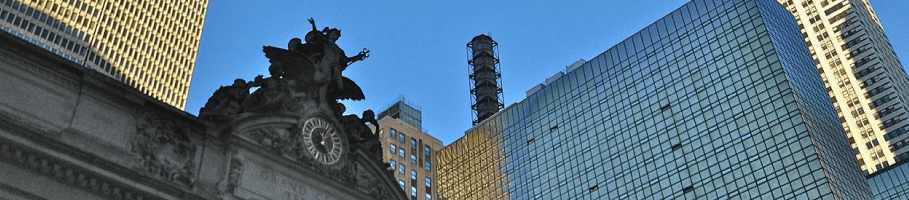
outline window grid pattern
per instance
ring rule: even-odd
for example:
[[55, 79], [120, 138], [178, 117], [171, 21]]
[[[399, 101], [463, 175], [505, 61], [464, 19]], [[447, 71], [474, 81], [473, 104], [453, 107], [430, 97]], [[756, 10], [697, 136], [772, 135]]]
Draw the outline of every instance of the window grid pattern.
[[869, 183], [873, 195], [873, 199], [880, 200], [909, 200], [909, 164], [902, 163], [876, 173], [871, 175], [868, 179], [868, 185]]
[[909, 98], [909, 78], [897, 58], [877, 18], [866, 0], [778, 0], [795, 17], [823, 80], [827, 88], [828, 95], [832, 100], [860, 165], [866, 173], [873, 173], [894, 163], [909, 159], [909, 156], [899, 157], [901, 153], [909, 152], [900, 142], [909, 137], [902, 134], [909, 125], [909, 112], [903, 101]]
[[501, 132], [502, 134], [501, 119], [494, 115], [482, 123], [478, 124], [459, 139], [440, 150], [435, 154], [436, 162], [436, 179], [437, 191], [439, 199], [508, 199], [507, 188], [508, 182], [504, 170], [505, 153], [502, 147]]
[[[69, 54], [60, 54], [77, 63], [85, 63], [89, 67], [115, 78], [159, 100], [182, 110], [184, 110], [191, 76], [194, 66], [208, 1], [204, 0], [169, 2], [158, 0], [136, 2], [125, 0], [93, 1], [65, 0], [35, 1], [0, 0], [0, 8], [7, 9], [16, 5], [29, 14], [39, 18], [30, 21], [32, 25], [40, 25], [41, 18], [52, 23], [41, 28], [48, 31], [50, 27], [58, 28], [66, 37], [51, 42], [42, 42], [51, 52], [68, 50]], [[34, 32], [36, 28], [28, 27], [24, 30], [13, 30], [5, 20], [0, 22], [0, 27], [7, 32], [17, 32], [20, 37], [31, 38], [34, 44], [41, 46], [38, 42], [44, 31]], [[91, 50], [74, 50], [69, 42], [61, 46], [60, 40], [79, 38], [76, 43]], [[49, 49], [46, 45], [58, 45]]]
[[442, 199], [469, 199], [479, 197], [498, 199], [790, 199], [796, 198], [817, 199], [829, 198], [864, 199], [870, 196], [854, 161], [849, 161], [849, 145], [837, 121], [835, 113], [813, 64], [792, 17], [778, 4], [765, 1], [743, 1], [697, 0], [687, 4], [550, 84], [521, 102], [510, 106], [472, 129], [463, 137], [439, 152], [439, 185]]
[[[414, 200], [432, 199], [438, 195], [432, 181], [436, 176], [435, 171], [432, 167], [435, 161], [432, 155], [436, 154], [437, 150], [443, 147], [442, 142], [428, 134], [414, 127], [406, 121], [394, 117], [397, 115], [384, 115], [379, 121], [381, 133], [388, 132], [379, 136], [383, 146], [390, 149], [383, 155], [383, 159], [390, 164], [393, 160], [397, 165], [394, 169], [399, 171], [394, 173], [395, 178], [399, 180], [404, 180], [402, 188], [405, 194], [411, 194], [411, 192], [415, 192]], [[393, 153], [390, 147], [396, 147]], [[407, 151], [409, 144], [412, 147]], [[387, 113], [387, 110], [381, 113]], [[406, 172], [410, 169], [410, 173]]]

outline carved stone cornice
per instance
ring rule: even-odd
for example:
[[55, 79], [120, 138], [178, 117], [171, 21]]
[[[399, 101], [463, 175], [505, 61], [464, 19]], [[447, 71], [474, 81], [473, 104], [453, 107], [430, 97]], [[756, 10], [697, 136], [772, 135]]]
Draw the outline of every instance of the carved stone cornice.
[[[66, 88], [78, 88], [78, 80], [69, 76], [63, 75], [62, 71], [75, 72], [82, 71], [79, 66], [60, 57], [55, 55], [51, 56], [42, 56], [53, 53], [39, 50], [35, 51], [36, 48], [19, 48], [16, 50], [21, 50], [26, 52], [12, 52], [8, 50], [10, 48], [2, 48], [0, 51], [0, 62], [8, 63], [18, 67], [12, 68], [4, 68], [4, 70], [14, 69], [27, 70], [26, 72], [38, 77], [42, 77], [48, 83], [59, 84]], [[0, 37], [0, 43], [7, 45], [23, 45], [30, 46], [33, 44], [17, 39], [19, 38]], [[70, 66], [51, 69], [38, 66], [44, 66], [49, 64], [40, 64], [36, 62], [46, 62], [52, 65], [70, 65]], [[0, 63], [0, 66], [4, 65]]]
[[7, 140], [0, 140], [0, 161], [16, 165], [27, 169], [73, 187], [81, 189], [109, 199], [127, 199], [131, 200], [148, 199], [164, 199], [136, 189], [125, 184], [118, 182], [85, 168], [54, 157], [30, 148], [19, 145]]
[[[39, 150], [35, 147], [24, 145], [0, 136], [0, 162], [10, 163], [19, 166], [57, 181], [85, 191], [91, 192], [108, 199], [164, 199], [163, 197], [157, 196], [133, 186], [134, 184], [143, 186], [180, 199], [194, 199], [201, 200], [205, 198], [185, 189], [179, 188], [173, 184], [167, 184], [159, 180], [154, 180], [142, 175], [138, 174], [133, 170], [95, 155], [49, 137], [52, 134], [34, 127], [24, 125], [28, 123], [0, 116], [0, 129], [9, 133], [14, 137], [18, 137], [40, 146], [43, 150]], [[44, 151], [49, 151], [92, 164], [93, 170], [52, 155]], [[114, 175], [124, 178], [135, 183], [127, 183], [120, 180], [116, 180], [108, 174], [104, 175], [97, 173], [98, 170], [109, 172]]]

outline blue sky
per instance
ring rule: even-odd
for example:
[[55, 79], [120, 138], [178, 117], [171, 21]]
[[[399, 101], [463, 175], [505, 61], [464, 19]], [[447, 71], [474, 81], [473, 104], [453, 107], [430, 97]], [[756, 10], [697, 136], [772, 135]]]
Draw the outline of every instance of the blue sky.
[[[296, 0], [280, 0], [256, 2], [232, 0], [210, 0], [186, 107], [187, 112], [195, 114], [219, 86], [231, 84], [236, 77], [251, 80], [257, 75], [268, 75], [268, 61], [262, 52], [262, 46], [267, 45], [285, 48], [291, 37], [302, 37], [311, 28], [306, 19], [315, 18], [318, 27], [335, 27], [343, 31], [338, 43], [351, 57], [364, 47], [371, 50], [369, 59], [354, 64], [343, 73], [362, 87], [367, 99], [359, 102], [345, 102], [349, 113], [360, 113], [366, 109], [381, 111], [402, 96], [423, 111], [423, 128], [447, 145], [463, 135], [465, 130], [471, 127], [471, 119], [466, 43], [477, 34], [491, 35], [497, 42], [501, 62], [504, 97], [506, 105], [523, 100], [527, 90], [579, 59], [589, 59], [593, 57], [687, 2], [682, 0], [590, 1], [479, 1], [467, 0], [443, 2], [431, 1], [320, 1], [316, 3]], [[909, 6], [909, 0], [871, 0], [872, 5], [901, 60], [905, 63], [909, 58], [909, 18], [904, 12]]]

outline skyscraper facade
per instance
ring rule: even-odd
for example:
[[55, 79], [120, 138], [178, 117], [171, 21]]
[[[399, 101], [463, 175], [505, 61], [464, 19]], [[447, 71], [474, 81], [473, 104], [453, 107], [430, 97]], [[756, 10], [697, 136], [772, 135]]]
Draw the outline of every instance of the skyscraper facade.
[[871, 173], [903, 160], [909, 160], [909, 148], [905, 148], [909, 142], [909, 115], [906, 104], [909, 99], [909, 77], [905, 72], [869, 2], [865, 0], [778, 0], [795, 17], [827, 89], [828, 95], [831, 99], [855, 151], [858, 162], [866, 173]]
[[42, 0], [36, 1], [0, 0], [0, 28], [29, 42], [59, 55], [84, 67], [99, 71], [168, 104], [180, 109], [184, 109], [197, 52], [208, 0], [168, 1], [155, 0], [149, 1], [107, 0]]
[[383, 160], [395, 171], [394, 175], [399, 184], [411, 200], [427, 200], [438, 199], [438, 190], [436, 186], [436, 163], [434, 158], [439, 149], [443, 147], [442, 142], [422, 130], [421, 121], [421, 111], [406, 103], [401, 99], [390, 106], [379, 114], [380, 133], [380, 140], [384, 149]]
[[[601, 54], [546, 85], [521, 102], [509, 106], [468, 131], [467, 135], [446, 147], [439, 154], [441, 199], [470, 199], [480, 193], [498, 194], [484, 197], [503, 199], [773, 199], [870, 199], [869, 188], [852, 155], [854, 155], [810, 56], [792, 16], [779, 3], [763, 0], [693, 0]], [[472, 162], [492, 162], [464, 171], [447, 165], [466, 165]]]
[[870, 187], [873, 199], [880, 200], [909, 200], [909, 164], [903, 163], [898, 163], [869, 175], [867, 180]]
[[[503, 146], [501, 121], [494, 115], [490, 119], [476, 125], [463, 136], [438, 152], [436, 157], [437, 161], [438, 181], [440, 196], [444, 199], [508, 199], [510, 195], [505, 168], [506, 158]], [[514, 171], [510, 173], [527, 173], [527, 171]], [[520, 159], [529, 159], [529, 157], [523, 157]]]

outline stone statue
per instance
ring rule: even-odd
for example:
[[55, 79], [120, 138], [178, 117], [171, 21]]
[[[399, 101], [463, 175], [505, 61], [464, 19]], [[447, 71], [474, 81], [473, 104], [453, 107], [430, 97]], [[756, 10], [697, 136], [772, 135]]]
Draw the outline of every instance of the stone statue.
[[[279, 113], [306, 116], [328, 117], [327, 121], [337, 121], [352, 145], [367, 150], [375, 148], [379, 150], [377, 133], [369, 129], [366, 125], [368, 123], [379, 128], [372, 110], [363, 111], [362, 118], [355, 115], [343, 115], [346, 107], [338, 100], [364, 100], [365, 96], [360, 87], [352, 80], [342, 75], [351, 64], [369, 58], [369, 49], [364, 49], [356, 55], [348, 57], [336, 43], [342, 32], [336, 28], [325, 27], [321, 30], [316, 28], [315, 19], [309, 18], [311, 29], [305, 34], [304, 39], [292, 38], [287, 45], [287, 49], [269, 46], [264, 46], [263, 51], [270, 62], [269, 77], [257, 76], [250, 83], [238, 78], [233, 85], [219, 88], [200, 111], [200, 117], [218, 123], [225, 123], [244, 114], [256, 114]], [[271, 150], [287, 148], [281, 145], [290, 145], [294, 141], [284, 140], [277, 141], [265, 140], [258, 141]], [[268, 138], [276, 134], [258, 133], [254, 135]], [[259, 88], [250, 94], [249, 89]]]
[[[348, 78], [341, 74], [352, 64], [368, 57], [369, 50], [364, 48], [359, 54], [347, 57], [342, 49], [335, 43], [340, 37], [340, 30], [326, 27], [321, 31], [316, 29], [315, 20], [309, 18], [312, 29], [305, 36], [305, 44], [300, 38], [294, 38], [290, 40], [286, 49], [267, 46], [262, 49], [270, 61], [269, 71], [270, 77], [257, 76], [252, 82], [248, 83], [238, 78], [233, 85], [219, 88], [200, 111], [200, 117], [216, 118], [240, 113], [248, 111], [253, 112], [300, 112], [307, 109], [318, 108], [329, 110], [333, 113], [343, 113], [343, 107], [334, 101], [339, 100], [364, 100], [365, 96], [359, 86]], [[253, 87], [260, 87], [251, 96], [248, 90]]]
[[[220, 87], [200, 111], [199, 116], [207, 125], [218, 128], [222, 134], [231, 134], [241, 139], [233, 142], [243, 142], [277, 156], [281, 159], [288, 159], [300, 164], [302, 170], [309, 170], [357, 188], [362, 192], [378, 199], [406, 199], [406, 195], [398, 187], [389, 174], [393, 173], [382, 160], [382, 150], [378, 135], [379, 125], [372, 110], [366, 110], [359, 116], [352, 114], [344, 115], [346, 108], [339, 100], [362, 100], [366, 98], [360, 87], [343, 73], [350, 65], [369, 57], [369, 49], [364, 49], [354, 56], [348, 56], [336, 43], [342, 32], [336, 28], [325, 27], [321, 30], [316, 28], [315, 21], [311, 17], [308, 21], [312, 29], [307, 32], [303, 38], [293, 38], [288, 41], [286, 49], [270, 46], [263, 47], [263, 51], [270, 64], [268, 68], [269, 76], [259, 75], [249, 82], [237, 78], [233, 85]], [[225, 193], [234, 193], [242, 178], [243, 162], [230, 162], [230, 171], [226, 175]], [[251, 88], [256, 88], [255, 92], [249, 93]]]
[[[362, 118], [356, 116], [352, 114], [350, 115], [346, 115], [341, 118], [342, 123], [347, 125], [347, 130], [353, 134], [349, 135], [351, 143], [365, 142], [377, 136], [379, 127], [378, 123], [372, 110], [367, 110], [362, 113]], [[376, 132], [372, 132], [366, 124], [369, 123], [376, 127]]]
[[244, 79], [236, 79], [233, 85], [229, 86], [223, 86], [216, 90], [205, 105], [204, 107], [200, 108], [199, 116], [206, 115], [210, 116], [215, 115], [230, 115], [239, 113], [241, 109], [240, 103], [248, 97], [249, 93], [249, 86]]
[[270, 78], [265, 78], [261, 75], [257, 76], [253, 81], [248, 84], [251, 87], [259, 87], [259, 89], [243, 101], [241, 106], [247, 111], [274, 110], [278, 110], [282, 105], [280, 101], [281, 99], [285, 99], [288, 93], [287, 82], [279, 78], [273, 74]]

